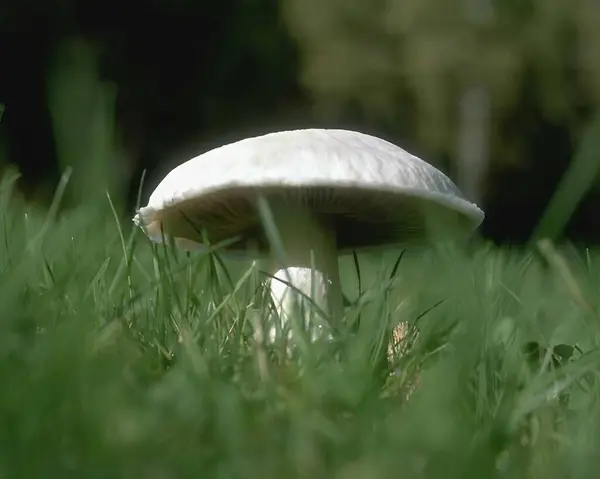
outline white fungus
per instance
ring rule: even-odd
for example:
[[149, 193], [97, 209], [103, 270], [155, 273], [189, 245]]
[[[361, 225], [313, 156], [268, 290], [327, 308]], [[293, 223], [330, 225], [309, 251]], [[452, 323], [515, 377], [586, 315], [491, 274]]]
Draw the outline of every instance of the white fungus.
[[[381, 139], [361, 133], [343, 130], [308, 129], [278, 132], [243, 140], [211, 150], [176, 167], [160, 183], [150, 197], [147, 206], [140, 208], [133, 221], [153, 240], [160, 242], [163, 235], [173, 237], [177, 245], [187, 248], [201, 246], [203, 233], [212, 244], [235, 237], [240, 240], [228, 247], [229, 251], [248, 253], [250, 245], [258, 254], [267, 254], [270, 259], [270, 272], [276, 279], [270, 279], [271, 294], [282, 322], [286, 323], [295, 304], [302, 303], [306, 296], [326, 312], [334, 323], [344, 315], [337, 259], [340, 253], [401, 245], [421, 244], [468, 234], [482, 222], [484, 214], [476, 205], [466, 200], [451, 180], [434, 167], [397, 146]], [[260, 197], [266, 200], [285, 253], [283, 257], [271, 247], [257, 203]], [[290, 283], [305, 296], [299, 295], [279, 279]]]

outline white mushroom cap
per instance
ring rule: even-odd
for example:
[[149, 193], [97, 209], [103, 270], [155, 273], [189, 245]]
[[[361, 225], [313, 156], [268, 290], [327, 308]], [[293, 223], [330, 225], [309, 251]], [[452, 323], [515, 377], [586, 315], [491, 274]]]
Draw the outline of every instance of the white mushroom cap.
[[134, 220], [154, 241], [161, 242], [161, 227], [182, 246], [201, 245], [201, 230], [205, 231], [212, 243], [238, 236], [242, 239], [228, 250], [245, 251], [250, 240], [262, 253], [269, 250], [255, 205], [255, 199], [260, 194], [266, 195], [273, 201], [298, 200], [334, 225], [338, 252], [362, 250], [382, 246], [420, 242], [471, 232], [482, 222], [484, 214], [476, 205], [466, 200], [451, 180], [437, 169], [395, 145], [373, 136], [346, 130], [309, 129], [273, 133], [243, 140], [214, 149], [183, 163], [168, 174], [152, 194], [147, 205], [139, 210]]

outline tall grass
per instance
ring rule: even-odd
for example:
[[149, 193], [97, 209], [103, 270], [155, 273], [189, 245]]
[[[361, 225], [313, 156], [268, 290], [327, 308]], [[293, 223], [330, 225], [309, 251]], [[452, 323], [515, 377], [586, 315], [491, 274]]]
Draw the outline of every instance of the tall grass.
[[[217, 245], [193, 256], [152, 244], [136, 232], [116, 200], [96, 194], [92, 200], [58, 213], [73, 166], [78, 179], [90, 161], [109, 162], [113, 145], [96, 146], [111, 137], [105, 114], [112, 97], [103, 95], [93, 76], [81, 75], [81, 86], [101, 111], [89, 132], [73, 136], [67, 126], [78, 116], [68, 110], [68, 97], [55, 90], [53, 116], [65, 172], [52, 205], [47, 211], [22, 203], [13, 193], [16, 174], [5, 173], [0, 191], [0, 478], [70, 477], [84, 478], [311, 478], [360, 479], [385, 477], [420, 478], [596, 478], [600, 448], [599, 325], [600, 256], [595, 250], [575, 251], [542, 241], [537, 252], [500, 250], [481, 244], [471, 255], [446, 245], [426, 252], [402, 251], [342, 258], [340, 268], [347, 304], [346, 321], [333, 343], [304, 343], [290, 358], [282, 344], [266, 346], [257, 335], [269, 312], [260, 266], [250, 261], [223, 261]], [[539, 238], [561, 231], [577, 198], [571, 194], [563, 212], [550, 214]], [[400, 344], [388, 345], [391, 330], [402, 324], [404, 333]], [[62, 89], [71, 82], [65, 70], [56, 76], [52, 88]], [[389, 348], [389, 363], [382, 373], [381, 358]]]
[[573, 158], [540, 220], [532, 236], [532, 243], [544, 238], [550, 238], [555, 239], [561, 237], [564, 229], [580, 202], [586, 195], [600, 180], [600, 111], [595, 113], [595, 115], [583, 131], [577, 149]]
[[[217, 250], [188, 255], [149, 243], [116, 215], [110, 204], [88, 205], [54, 216], [19, 203], [10, 192], [14, 177], [6, 176], [1, 186], [0, 297], [0, 378], [1, 382], [0, 477], [273, 477], [444, 477], [592, 477], [596, 472], [600, 419], [597, 373], [599, 260], [596, 252], [583, 254], [544, 245], [545, 263], [528, 253], [498, 251], [484, 245], [471, 257], [451, 248], [405, 254], [396, 266], [400, 252], [362, 257], [342, 259], [343, 282], [349, 301], [347, 326], [334, 344], [307, 344], [290, 359], [278, 345], [267, 347], [254, 340], [255, 327], [266, 314], [261, 272], [253, 262], [223, 263]], [[377, 358], [385, 333], [402, 321], [409, 330], [392, 362], [386, 383], [381, 385]], [[362, 295], [357, 296], [357, 270], [360, 274]]]

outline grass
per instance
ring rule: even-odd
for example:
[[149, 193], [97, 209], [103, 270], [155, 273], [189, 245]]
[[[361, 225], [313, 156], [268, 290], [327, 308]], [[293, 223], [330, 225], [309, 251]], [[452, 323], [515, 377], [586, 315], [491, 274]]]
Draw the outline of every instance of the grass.
[[[257, 264], [241, 261], [225, 263], [214, 250], [187, 256], [167, 248], [152, 246], [108, 200], [59, 213], [55, 207], [44, 213], [22, 203], [11, 192], [14, 177], [6, 176], [0, 190], [0, 412], [0, 477], [173, 478], [318, 478], [354, 479], [386, 477], [453, 478], [595, 478], [600, 437], [598, 301], [600, 258], [596, 252], [559, 248], [546, 241], [536, 252], [499, 250], [482, 244], [469, 255], [448, 246], [425, 252], [400, 252], [341, 259], [342, 281], [349, 300], [348, 325], [334, 344], [304, 344], [288, 359], [278, 345], [269, 349], [253, 340], [254, 328], [266, 315], [265, 297]], [[408, 331], [382, 383], [380, 359], [392, 327], [404, 322]]]
[[[538, 238], [557, 237], [599, 167], [592, 126], [537, 231], [533, 248], [510, 252], [479, 243], [469, 254], [447, 245], [428, 251], [395, 251], [340, 260], [342, 286], [349, 301], [346, 325], [333, 344], [301, 342], [289, 359], [282, 344], [268, 348], [254, 339], [269, 312], [260, 267], [249, 261], [224, 261], [217, 246], [200, 254], [188, 255], [149, 243], [131, 224], [130, 216], [101, 191], [118, 189], [111, 175], [114, 155], [114, 91], [100, 85], [85, 45], [77, 51], [81, 65], [59, 61], [49, 84], [50, 108], [58, 156], [66, 173], [47, 212], [22, 203], [13, 192], [15, 175], [5, 174], [0, 192], [0, 478], [254, 478], [367, 479], [388, 477], [415, 478], [596, 478], [600, 441], [599, 330], [600, 253], [557, 246]], [[61, 212], [59, 207], [72, 170], [79, 189], [70, 193], [81, 206]], [[382, 367], [393, 329], [402, 324], [403, 338]], [[71, 86], [89, 101], [73, 103]], [[91, 205], [80, 201], [92, 192]], [[76, 123], [82, 115], [94, 121]]]

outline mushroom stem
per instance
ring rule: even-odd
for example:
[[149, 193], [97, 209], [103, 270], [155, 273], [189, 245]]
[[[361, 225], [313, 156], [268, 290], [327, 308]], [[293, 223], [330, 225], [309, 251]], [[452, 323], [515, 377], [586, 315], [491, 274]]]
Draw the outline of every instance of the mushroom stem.
[[[289, 199], [279, 199], [270, 203], [271, 212], [280, 237], [284, 252], [284, 259], [272, 247], [270, 271], [275, 279], [270, 280], [271, 295], [281, 322], [281, 326], [285, 326], [294, 313], [295, 308], [303, 314], [304, 325], [313, 341], [318, 337], [325, 319], [321, 317], [307, 298], [327, 314], [334, 325], [343, 317], [343, 301], [339, 275], [335, 230], [333, 226], [317, 215], [307, 206]], [[277, 329], [273, 324], [269, 333], [270, 339], [274, 341]], [[294, 286], [296, 290], [286, 285], [282, 280]]]

